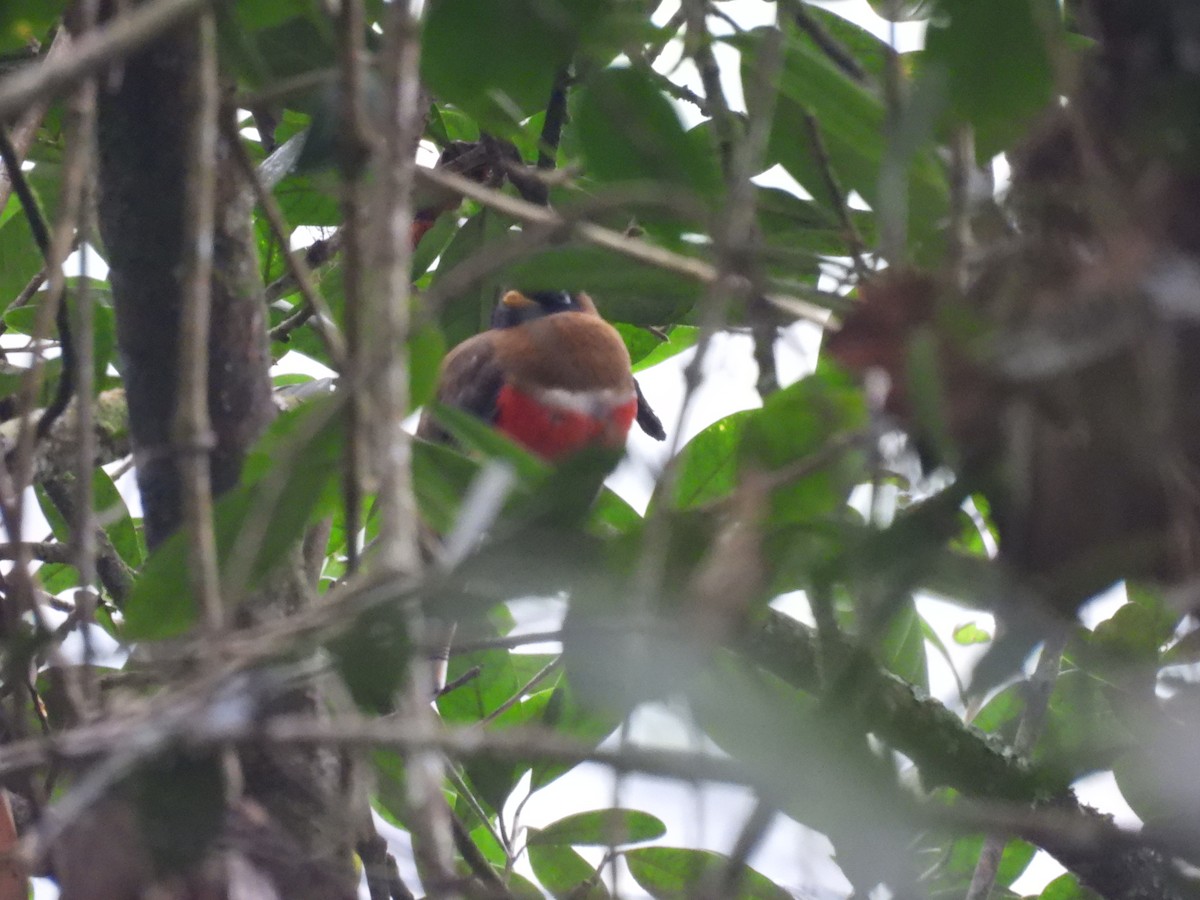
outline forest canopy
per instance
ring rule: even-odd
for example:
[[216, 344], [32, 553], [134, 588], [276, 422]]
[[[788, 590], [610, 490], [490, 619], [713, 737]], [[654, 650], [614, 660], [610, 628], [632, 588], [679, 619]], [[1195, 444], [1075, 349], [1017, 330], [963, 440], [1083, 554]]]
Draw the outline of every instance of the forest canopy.
[[[73, 898], [561, 898], [1008, 897], [1039, 850], [1066, 870], [1036, 894], [1043, 900], [1200, 898], [1200, 797], [1192, 786], [1199, 712], [1195, 586], [1200, 569], [1200, 17], [1189, 0], [870, 0], [875, 17], [927, 24], [921, 49], [903, 52], [865, 27], [865, 4], [841, 0], [391, 0], [6, 0], [0, 7], [0, 773], [0, 900], [28, 897], [34, 876]], [[451, 352], [467, 340], [522, 372], [589, 370], [567, 345], [520, 344], [527, 319], [556, 302], [612, 341], [627, 419], [668, 447], [644, 509], [604, 486], [620, 448], [536, 454], [501, 432], [518, 381], [481, 385], [493, 357]], [[621, 789], [640, 774], [687, 786], [736, 785], [751, 802], [727, 847], [700, 849]], [[681, 437], [712, 353], [731, 334], [752, 349], [759, 404]], [[614, 774], [617, 786], [601, 809], [580, 800], [543, 828], [522, 822], [522, 809], [584, 762]], [[781, 869], [758, 852], [781, 821], [827, 836]], [[1079, 800], [1078, 781], [1101, 773], [1142, 822], [1131, 828]], [[798, 381], [779, 374], [798, 323], [822, 330], [820, 360]], [[646, 708], [669, 709], [686, 740], [673, 750], [639, 740], [630, 722]], [[682, 373], [682, 411], [627, 381], [665, 363]], [[531, 633], [517, 602], [530, 597], [562, 613]], [[1099, 621], [1078, 612], [1102, 592], [1123, 600]], [[444, 687], [429, 671], [456, 621]], [[464, 358], [475, 382], [450, 392], [445, 381]], [[929, 616], [928, 597], [950, 605], [956, 628]], [[815, 853], [837, 877], [804, 880]], [[979, 665], [961, 672], [962, 648], [979, 645]], [[930, 691], [948, 665], [957, 690]]]

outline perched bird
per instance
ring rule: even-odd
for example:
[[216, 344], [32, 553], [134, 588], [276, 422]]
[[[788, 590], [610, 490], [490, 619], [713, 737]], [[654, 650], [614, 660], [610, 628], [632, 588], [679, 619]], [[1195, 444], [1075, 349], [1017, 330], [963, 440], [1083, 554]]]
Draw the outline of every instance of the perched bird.
[[[629, 354], [617, 331], [600, 317], [593, 302], [586, 294], [561, 291], [523, 292], [510, 290], [503, 294], [492, 316], [492, 328], [459, 344], [445, 357], [435, 394], [436, 402], [473, 413], [545, 460], [557, 461], [587, 446], [622, 447], [635, 418], [646, 432], [661, 441], [665, 436], [662, 426], [642, 396], [632, 374]], [[427, 410], [418, 426], [418, 437], [445, 442], [450, 437]]]
[[[522, 292], [510, 289], [502, 295], [493, 313], [491, 329], [467, 339], [450, 351], [443, 362], [435, 392], [436, 403], [473, 413], [543, 459], [553, 463], [589, 446], [621, 448], [635, 419], [646, 433], [658, 440], [665, 440], [665, 431], [641, 393], [631, 371], [631, 358], [618, 332], [601, 318], [592, 300], [586, 294], [561, 291]], [[453, 623], [430, 621], [432, 644], [440, 647], [431, 655], [435, 690], [440, 691], [445, 684], [450, 645], [454, 632]], [[427, 407], [418, 425], [418, 438], [446, 443], [453, 439]]]

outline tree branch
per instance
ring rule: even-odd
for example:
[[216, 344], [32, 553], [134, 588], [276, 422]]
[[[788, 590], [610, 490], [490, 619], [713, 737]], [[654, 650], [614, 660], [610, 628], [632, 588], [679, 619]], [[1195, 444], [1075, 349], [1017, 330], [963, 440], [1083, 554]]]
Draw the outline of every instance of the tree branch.
[[106, 66], [119, 61], [143, 47], [168, 30], [198, 14], [214, 0], [157, 0], [139, 5], [106, 26], [96, 29], [72, 44], [70, 55], [48, 57], [40, 63], [18, 71], [0, 81], [0, 120], [6, 120], [13, 115], [65, 92]]

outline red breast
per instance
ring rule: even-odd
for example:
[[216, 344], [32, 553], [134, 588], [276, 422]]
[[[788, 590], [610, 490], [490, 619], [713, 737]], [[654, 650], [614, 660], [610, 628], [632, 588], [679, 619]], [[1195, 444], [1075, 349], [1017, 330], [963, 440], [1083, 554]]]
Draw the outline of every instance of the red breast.
[[[638, 409], [638, 399], [626, 346], [615, 329], [599, 317], [591, 300], [582, 294], [522, 294], [510, 291], [501, 301], [496, 318], [501, 326], [469, 339], [453, 349], [444, 362], [437, 390], [437, 401], [475, 413], [536, 454], [548, 460], [558, 460], [587, 446], [622, 447]], [[428, 417], [423, 418], [418, 435], [435, 439], [445, 437]]]

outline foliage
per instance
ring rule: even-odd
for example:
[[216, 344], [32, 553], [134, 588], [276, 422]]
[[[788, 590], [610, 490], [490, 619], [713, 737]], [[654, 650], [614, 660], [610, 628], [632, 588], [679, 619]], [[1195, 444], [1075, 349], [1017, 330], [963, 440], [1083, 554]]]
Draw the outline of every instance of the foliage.
[[[227, 608], [297, 567], [297, 546], [317, 539], [318, 600], [286, 626], [244, 622], [259, 644], [206, 633], [188, 536], [178, 533], [147, 554], [136, 504], [115, 489], [110, 456], [90, 476], [102, 567], [95, 621], [128, 650], [129, 699], [171, 698], [196, 675], [166, 667], [228, 662], [284, 683], [315, 650], [349, 690], [333, 713], [359, 725], [395, 723], [415, 644], [412, 610], [461, 622], [448, 691], [436, 701], [452, 762], [444, 790], [460, 830], [455, 866], [501, 896], [610, 897], [614, 888], [656, 897], [791, 897], [796, 886], [747, 864], [777, 815], [824, 832], [858, 897], [884, 882], [897, 897], [962, 898], [997, 838], [993, 896], [1006, 896], [1040, 847], [1068, 868], [1040, 897], [1200, 897], [1172, 860], [1198, 861], [1189, 742], [1199, 717], [1186, 676], [1199, 657], [1193, 624], [1156, 584], [1197, 573], [1136, 563], [1142, 535], [1122, 525], [1044, 564], [1038, 550], [1082, 527], [1067, 513], [1042, 528], [1042, 511], [1091, 507], [1095, 484], [1142, 485], [1124, 464], [1131, 457], [1185, 480], [1175, 493], [1194, 506], [1193, 458], [1170, 456], [1171, 415], [1128, 419], [1145, 444], [1096, 426], [1089, 438], [1134, 449], [1062, 467], [1069, 489], [1047, 495], [1014, 436], [1018, 418], [1111, 402], [1070, 379], [1113, 362], [1108, 335], [1042, 313], [1037, 288], [1072, 296], [1093, 289], [1028, 253], [1017, 236], [1114, 255], [1101, 273], [1123, 290], [1147, 272], [1194, 275], [1198, 250], [1130, 218], [1120, 229], [1089, 214], [1172, 185], [1193, 197], [1195, 134], [1158, 127], [1196, 111], [1194, 75], [1125, 68], [1131, 109], [1113, 111], [1087, 93], [1113, 3], [1096, 1], [1098, 30], [1080, 35], [1045, 1], [872, 3], [893, 20], [928, 17], [926, 49], [902, 54], [824, 5], [776, 0], [777, 23], [743, 30], [724, 14], [736, 4], [696, 3], [700, 16], [672, 17], [676, 4], [654, 0], [427, 0], [421, 31], [421, 75], [430, 97], [422, 144], [480, 188], [458, 206], [418, 178], [415, 205], [438, 217], [413, 254], [413, 326], [404, 348], [413, 408], [429, 402], [445, 351], [485, 327], [499, 286], [586, 290], [626, 343], [637, 372], [704, 353], [713, 327], [753, 335], [763, 405], [714, 421], [679, 447], [642, 512], [599, 485], [614, 459], [587, 452], [552, 469], [457, 410], [438, 410], [457, 447], [415, 443], [409, 474], [425, 528], [469, 535], [458, 559], [433, 563], [424, 579], [372, 580], [370, 546], [380, 533], [383, 498], [364, 497], [367, 576], [350, 573], [355, 521], [343, 504], [349, 414], [343, 396], [297, 400], [261, 438], [213, 512], [217, 572]], [[329, 240], [343, 219], [342, 26], [318, 2], [243, 0], [218, 6], [221, 72], [246, 108], [242, 139], [297, 241]], [[572, 808], [541, 829], [521, 824], [522, 802], [590, 757], [626, 772], [747, 784], [761, 808], [723, 853], [695, 848], [644, 810]], [[171, 806], [218, 793], [215, 760], [187, 763], [205, 778], [171, 785], [173, 742], [253, 741], [263, 685], [229, 687], [256, 711], [217, 722], [218, 695], [204, 719], [169, 725], [127, 764], [151, 786], [153, 822], [213, 840], [212, 795], [188, 832]], [[253, 218], [273, 359], [340, 368], [312, 321], [292, 328], [307, 302], [260, 204]], [[0, 294], [7, 345], [55, 340], [45, 290], [15, 302], [43, 265], [17, 196], [0, 193]], [[32, 660], [60, 690], [66, 668], [55, 648], [69, 632], [24, 619], [5, 580], [5, 689], [20, 717], [66, 735], [77, 725], [64, 703], [25, 692], [22, 664]], [[72, 513], [36, 466], [36, 496], [54, 539], [35, 546], [40, 586], [72, 606], [80, 580]], [[780, 387], [773, 371], [780, 329], [826, 310], [845, 319], [841, 343], [805, 379]], [[368, 755], [372, 808], [390, 824], [421, 839], [403, 741], [391, 735]], [[642, 703], [671, 703], [718, 753], [652, 753], [610, 738]], [[95, 277], [70, 279], [68, 304], [91, 303], [95, 395], [118, 385], [123, 370], [112, 286]], [[37, 127], [28, 179], [47, 216], [57, 216], [68, 147], [65, 100], [58, 98]], [[11, 1], [0, 6], [2, 65], [36, 60], [68, 4]], [[1044, 149], [1062, 95], [1084, 120], [1103, 105], [1121, 125], [1083, 124], [1121, 149], [1070, 165]], [[0, 369], [6, 447], [14, 446], [24, 404], [47, 405], [64, 367], [51, 358], [35, 380], [17, 356]], [[553, 656], [523, 652], [509, 603], [526, 597], [558, 597], [568, 608]], [[1152, 833], [1128, 834], [1077, 801], [1071, 783], [1107, 771]], [[350, 327], [351, 258], [307, 251], [332, 328]], [[944, 704], [928, 696], [935, 657], [955, 665], [969, 646], [986, 647], [995, 683], [955, 671], [960, 697]], [[1129, 575], [1128, 602], [1090, 629], [1073, 615], [1093, 590]], [[1128, 378], [1171, 401], [1192, 395], [1164, 382], [1149, 338]], [[504, 467], [512, 487], [481, 527], [472, 492]], [[1046, 656], [1062, 645], [1061, 671], [1020, 674], [1025, 652], [1047, 637]], [[1051, 375], [1020, 373], [995, 388], [1004, 354], [1027, 350]], [[390, 5], [366, 2], [368, 48], [380, 56]], [[699, 87], [656, 59], [666, 46], [691, 56], [702, 76]], [[1016, 167], [1011, 193], [989, 190], [993, 157], [1007, 152]], [[888, 400], [864, 396], [857, 375], [870, 367], [892, 376]], [[895, 420], [915, 434], [907, 458], [879, 451]], [[816, 625], [809, 628], [771, 605], [801, 590]], [[367, 105], [382, 130], [382, 65], [367, 70]], [[280, 397], [316, 388], [309, 374], [277, 377]], [[927, 617], [930, 593], [958, 609], [951, 626]], [[134, 576], [128, 596], [103, 577], [104, 560]], [[794, 193], [759, 175], [777, 166], [804, 189]], [[747, 99], [743, 112], [718, 93], [738, 81]], [[954, 467], [916, 475], [912, 456]], [[926, 299], [938, 310], [915, 324], [905, 317]], [[546, 203], [561, 218], [547, 226], [531, 219]], [[463, 147], [483, 164], [474, 171], [453, 159]], [[1196, 214], [1167, 209], [1185, 235]], [[1195, 331], [1194, 308], [1166, 324]], [[1145, 30], [1181, 5], [1162, 0]], [[891, 274], [920, 271], [920, 281], [898, 287]], [[279, 165], [305, 139], [298, 167]], [[1152, 185], [1128, 173], [1152, 167]]]

